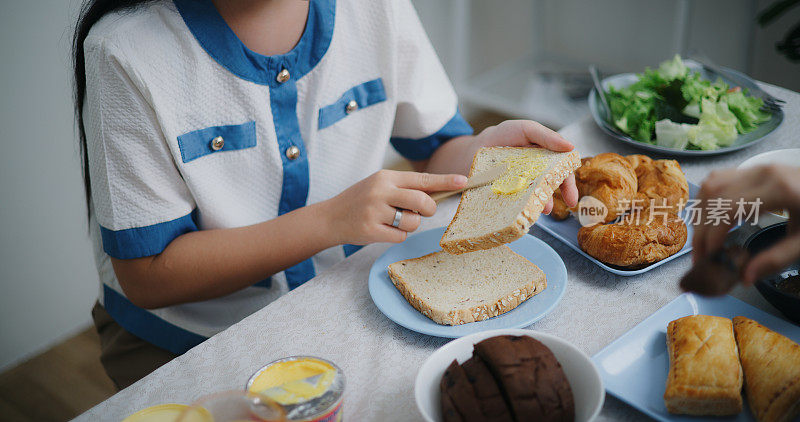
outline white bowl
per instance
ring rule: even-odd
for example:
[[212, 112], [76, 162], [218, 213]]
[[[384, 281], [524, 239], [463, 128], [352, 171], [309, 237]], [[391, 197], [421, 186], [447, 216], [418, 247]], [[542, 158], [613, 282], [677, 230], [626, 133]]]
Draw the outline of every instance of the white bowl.
[[488, 338], [501, 335], [530, 336], [541, 342], [551, 350], [561, 365], [572, 389], [575, 405], [575, 422], [591, 421], [599, 414], [604, 401], [605, 393], [601, 377], [596, 367], [587, 355], [570, 343], [552, 335], [525, 329], [498, 329], [471, 334], [452, 341], [441, 347], [428, 357], [418, 371], [415, 384], [415, 398], [419, 410], [427, 422], [441, 422], [440, 395], [440, 382], [445, 370], [455, 358], [461, 364], [472, 356], [474, 344]]
[[797, 167], [800, 162], [800, 148], [793, 148], [789, 149], [774, 150], [755, 155], [742, 162], [738, 167], [739, 169], [752, 167], [760, 165], [780, 164]]
[[[742, 162], [737, 168], [741, 169], [764, 165], [778, 164], [797, 167], [800, 162], [800, 148], [792, 148], [788, 149], [774, 150], [755, 155]], [[772, 214], [784, 218], [789, 218], [789, 210], [784, 210], [782, 211], [771, 211]]]

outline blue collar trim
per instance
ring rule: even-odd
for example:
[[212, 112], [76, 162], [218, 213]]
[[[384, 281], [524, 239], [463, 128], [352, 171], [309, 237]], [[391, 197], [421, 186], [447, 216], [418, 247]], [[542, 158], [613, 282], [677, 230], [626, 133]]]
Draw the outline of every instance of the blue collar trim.
[[309, 0], [309, 12], [305, 29], [298, 44], [289, 52], [282, 55], [266, 56], [255, 52], [246, 47], [222, 18], [211, 0], [173, 0], [186, 25], [202, 47], [214, 60], [240, 78], [262, 85], [277, 86], [276, 75], [283, 69], [289, 70], [292, 79], [296, 80], [301, 78], [317, 65], [325, 54], [330, 44], [333, 34], [335, 19], [335, 0]]

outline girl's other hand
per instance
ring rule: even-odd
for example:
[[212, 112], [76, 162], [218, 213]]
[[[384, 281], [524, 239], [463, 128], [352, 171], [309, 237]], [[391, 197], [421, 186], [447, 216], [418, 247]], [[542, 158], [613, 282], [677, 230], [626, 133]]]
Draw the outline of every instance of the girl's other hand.
[[[507, 120], [495, 126], [489, 127], [476, 136], [476, 144], [480, 147], [505, 146], [538, 146], [555, 152], [567, 152], [574, 149], [573, 145], [556, 132], [535, 121], [527, 120]], [[577, 205], [578, 195], [574, 177], [572, 173], [561, 185], [562, 196], [568, 206], [573, 207]], [[549, 215], [553, 205], [552, 197], [542, 212]]]
[[[466, 184], [467, 180], [466, 176], [455, 174], [434, 174], [385, 170], [381, 170], [357, 183], [335, 197], [325, 202], [324, 210], [333, 237], [337, 244], [365, 244], [377, 242], [390, 242], [399, 243], [406, 239], [408, 232], [413, 232], [419, 227], [421, 216], [432, 216], [436, 210], [436, 202], [427, 194], [433, 192], [462, 189]], [[397, 209], [403, 210], [403, 215], [398, 228], [391, 226]]]

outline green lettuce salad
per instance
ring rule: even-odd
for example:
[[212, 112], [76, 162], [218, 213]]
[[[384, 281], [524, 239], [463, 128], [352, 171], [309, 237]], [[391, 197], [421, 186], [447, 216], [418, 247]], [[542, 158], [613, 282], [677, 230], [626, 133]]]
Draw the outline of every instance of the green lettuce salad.
[[665, 61], [655, 70], [647, 68], [632, 85], [618, 89], [610, 85], [607, 95], [613, 122], [618, 129], [638, 141], [676, 149], [712, 150], [731, 145], [738, 135], [752, 131], [760, 124], [772, 118], [769, 113], [761, 110], [763, 102], [760, 98], [749, 96], [739, 87], [730, 87], [720, 79], [715, 82], [703, 79], [698, 72], [690, 71], [677, 54], [672, 60]]

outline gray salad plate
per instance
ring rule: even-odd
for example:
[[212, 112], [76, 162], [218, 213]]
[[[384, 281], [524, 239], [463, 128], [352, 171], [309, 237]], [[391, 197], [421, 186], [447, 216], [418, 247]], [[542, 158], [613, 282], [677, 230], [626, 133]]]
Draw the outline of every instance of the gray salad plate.
[[[591, 114], [597, 125], [605, 132], [614, 138], [633, 146], [666, 155], [691, 156], [706, 156], [726, 153], [742, 149], [755, 144], [767, 138], [769, 134], [779, 127], [783, 120], [784, 114], [782, 110], [772, 112], [772, 118], [758, 126], [755, 130], [745, 134], [740, 134], [736, 140], [729, 146], [713, 150], [684, 150], [660, 146], [637, 141], [619, 131], [612, 123], [605, 120], [603, 116], [604, 107], [595, 89], [591, 89], [588, 99]], [[727, 68], [722, 68], [727, 75], [720, 75], [721, 79], [731, 86], [740, 86], [753, 94], [761, 91], [755, 81], [749, 77], [737, 71]], [[619, 88], [633, 84], [637, 79], [637, 75], [633, 73], [623, 73], [604, 78], [601, 82], [602, 87], [607, 91], [609, 85]], [[699, 72], [704, 79], [716, 80], [718, 75], [702, 67], [699, 63], [688, 59], [683, 62], [690, 70]]]

